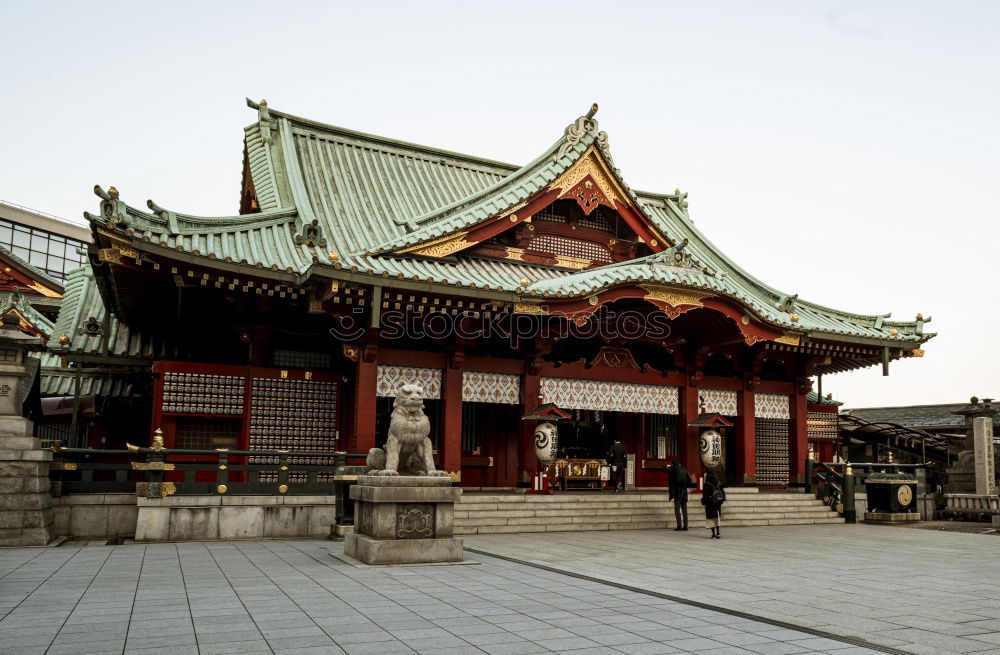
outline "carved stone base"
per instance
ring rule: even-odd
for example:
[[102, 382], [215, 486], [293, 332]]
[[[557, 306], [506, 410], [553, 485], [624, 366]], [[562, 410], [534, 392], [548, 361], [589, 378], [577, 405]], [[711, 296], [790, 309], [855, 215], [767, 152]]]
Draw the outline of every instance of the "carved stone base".
[[350, 491], [351, 497], [355, 502], [355, 533], [345, 535], [345, 554], [367, 564], [402, 564], [463, 561], [463, 540], [453, 538], [454, 504], [461, 496], [461, 489], [452, 487], [450, 477], [408, 476], [360, 476]]
[[369, 565], [389, 565], [458, 562], [463, 561], [463, 540], [454, 538], [410, 539], [389, 540], [385, 539], [375, 539], [366, 535], [351, 533], [346, 535], [344, 553]]

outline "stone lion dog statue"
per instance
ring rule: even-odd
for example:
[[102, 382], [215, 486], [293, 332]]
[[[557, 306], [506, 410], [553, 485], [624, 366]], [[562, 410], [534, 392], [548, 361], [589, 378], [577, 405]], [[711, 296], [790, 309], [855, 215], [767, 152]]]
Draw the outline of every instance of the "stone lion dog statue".
[[370, 450], [367, 459], [371, 475], [395, 476], [400, 475], [429, 476], [447, 476], [447, 472], [436, 470], [433, 460], [433, 446], [428, 436], [430, 429], [429, 421], [423, 411], [423, 390], [421, 386], [413, 384], [405, 384], [400, 389], [394, 401], [387, 441], [384, 448], [374, 448]]

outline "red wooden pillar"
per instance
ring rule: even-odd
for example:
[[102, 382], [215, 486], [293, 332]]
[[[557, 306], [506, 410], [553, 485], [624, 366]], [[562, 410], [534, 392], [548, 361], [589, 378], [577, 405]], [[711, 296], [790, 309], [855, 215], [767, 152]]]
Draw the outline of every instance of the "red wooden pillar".
[[[518, 438], [518, 470], [516, 482], [530, 482], [532, 474], [536, 471], [538, 464], [534, 448], [534, 431], [537, 426], [537, 421], [525, 421], [521, 420]], [[536, 358], [531, 357], [526, 362], [525, 371], [522, 377], [521, 398], [521, 416], [525, 416], [536, 408], [540, 403], [540, 376]]]
[[350, 451], [365, 454], [376, 445], [377, 362], [377, 346], [372, 344], [361, 347], [356, 366], [354, 402], [355, 402]]
[[739, 420], [736, 427], [736, 458], [737, 474], [742, 477], [735, 481], [745, 486], [756, 486], [756, 446], [755, 423], [755, 397], [753, 380], [747, 380], [745, 386], [738, 394], [738, 402]]
[[689, 375], [685, 386], [679, 389], [679, 412], [678, 427], [680, 459], [688, 470], [694, 475], [703, 475], [703, 468], [701, 463], [698, 442], [699, 428], [688, 425], [700, 415], [698, 388], [690, 385], [693, 381]]
[[464, 350], [451, 352], [443, 373], [441, 397], [442, 416], [441, 437], [439, 441], [440, 467], [450, 475], [455, 482], [461, 482], [462, 411], [463, 373]]
[[801, 485], [805, 483], [805, 462], [808, 452], [807, 405], [808, 379], [797, 386], [796, 393], [790, 397], [790, 434], [789, 455], [790, 459], [789, 466], [789, 485]]

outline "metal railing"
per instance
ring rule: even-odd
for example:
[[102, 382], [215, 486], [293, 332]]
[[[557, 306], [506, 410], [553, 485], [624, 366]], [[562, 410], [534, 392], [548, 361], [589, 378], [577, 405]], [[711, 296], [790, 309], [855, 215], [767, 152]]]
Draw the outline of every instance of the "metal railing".
[[[167, 449], [155, 443], [152, 447], [131, 446], [125, 450], [52, 447], [55, 457], [49, 468], [54, 496], [78, 493], [135, 493], [139, 496], [153, 498], [175, 495], [327, 495], [337, 493], [340, 485], [352, 482], [368, 468], [362, 464], [367, 455], [340, 451], [322, 452]], [[306, 458], [314, 462], [318, 459], [330, 462], [305, 464], [295, 461]]]

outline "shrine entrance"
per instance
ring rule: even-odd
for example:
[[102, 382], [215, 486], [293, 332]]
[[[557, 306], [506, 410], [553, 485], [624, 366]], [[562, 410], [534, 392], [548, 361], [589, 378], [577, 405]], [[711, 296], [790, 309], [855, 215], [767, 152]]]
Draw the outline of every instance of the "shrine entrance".
[[462, 410], [462, 485], [466, 487], [514, 487], [517, 483], [517, 468], [518, 437], [520, 428], [520, 406], [516, 405], [478, 402], [463, 402]]

